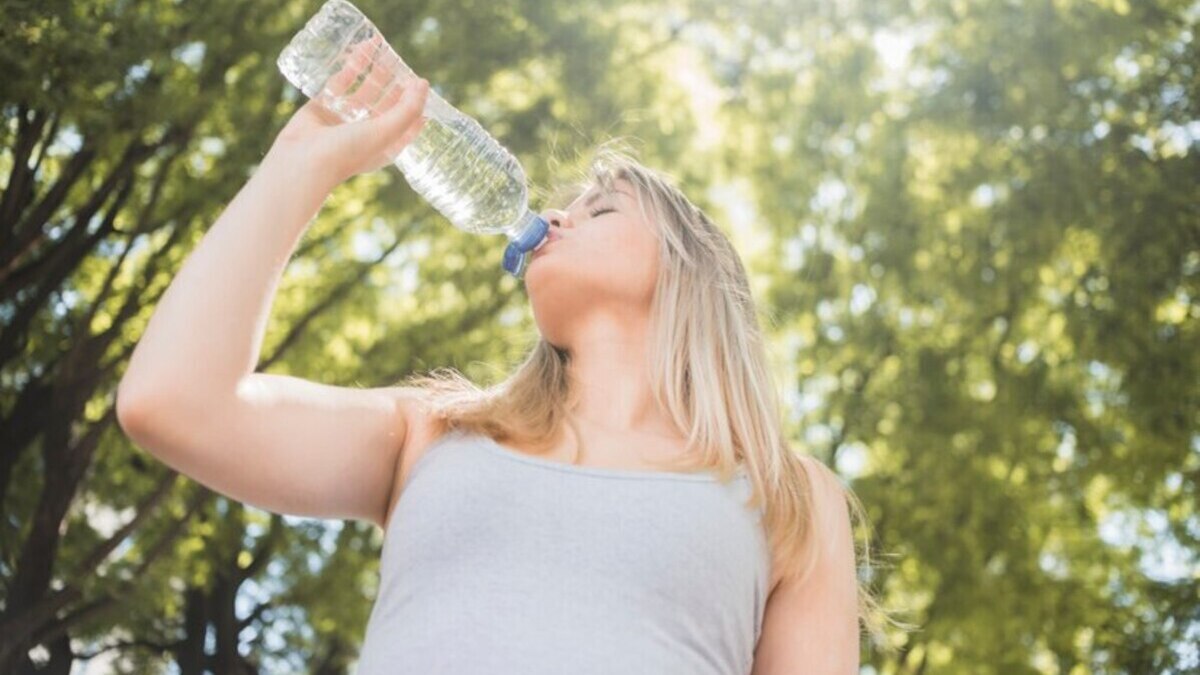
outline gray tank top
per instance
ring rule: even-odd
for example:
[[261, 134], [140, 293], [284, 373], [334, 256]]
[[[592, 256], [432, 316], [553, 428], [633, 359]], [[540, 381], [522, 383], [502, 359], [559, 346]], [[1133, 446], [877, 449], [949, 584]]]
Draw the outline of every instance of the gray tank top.
[[711, 474], [575, 466], [518, 452], [484, 435], [452, 429], [433, 442], [411, 470], [383, 537], [378, 594], [370, 613], [356, 671], [357, 675], [610, 674], [749, 675], [761, 628], [770, 573], [767, 543], [761, 523], [762, 511], [746, 505], [752, 486], [743, 467], [728, 484]]

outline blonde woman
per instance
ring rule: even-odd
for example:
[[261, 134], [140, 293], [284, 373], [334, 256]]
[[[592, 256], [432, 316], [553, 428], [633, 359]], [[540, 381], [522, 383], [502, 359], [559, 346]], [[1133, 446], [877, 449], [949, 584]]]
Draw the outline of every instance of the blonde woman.
[[256, 171], [189, 257], [154, 312], [118, 390], [119, 422], [132, 439], [167, 464], [230, 497], [275, 512], [315, 517], [369, 519], [384, 530], [380, 585], [361, 650], [358, 673], [577, 673], [758, 675], [811, 674], [848, 675], [858, 671], [860, 620], [871, 620], [874, 603], [858, 582], [851, 516], [862, 508], [828, 468], [791, 450], [780, 432], [780, 412], [743, 266], [724, 234], [665, 177], [620, 152], [603, 149], [562, 208], [544, 212], [553, 234], [531, 262], [524, 279], [541, 337], [522, 365], [501, 384], [482, 390], [451, 371], [418, 376], [398, 385], [357, 390], [255, 371], [271, 302], [284, 265], [330, 189], [351, 176], [382, 167], [420, 131], [427, 83], [419, 81], [369, 119], [339, 125], [309, 101], [289, 121]]

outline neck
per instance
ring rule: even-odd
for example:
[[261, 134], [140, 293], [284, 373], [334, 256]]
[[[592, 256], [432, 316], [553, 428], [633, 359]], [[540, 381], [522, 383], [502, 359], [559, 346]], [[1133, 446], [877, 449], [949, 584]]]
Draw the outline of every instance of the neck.
[[572, 341], [568, 374], [577, 393], [577, 403], [570, 413], [574, 418], [597, 428], [616, 433], [656, 435], [677, 438], [680, 434], [666, 414], [656, 405], [649, 382], [647, 322], [594, 318], [588, 322]]

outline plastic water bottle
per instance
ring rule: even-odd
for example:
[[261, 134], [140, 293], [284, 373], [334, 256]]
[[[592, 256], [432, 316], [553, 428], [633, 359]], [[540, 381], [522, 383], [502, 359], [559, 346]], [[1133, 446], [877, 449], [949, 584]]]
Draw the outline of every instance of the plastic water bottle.
[[[525, 173], [517, 160], [473, 119], [447, 103], [431, 88], [422, 114], [427, 118], [423, 128], [394, 161], [409, 184], [455, 226], [470, 233], [504, 233], [509, 239], [503, 259], [503, 269], [520, 279], [534, 251], [546, 241], [550, 225], [529, 208]], [[347, 122], [367, 117], [394, 87], [406, 85], [416, 77], [365, 15], [347, 0], [328, 0], [284, 48], [277, 60], [278, 67], [291, 84]], [[357, 71], [345, 91], [333, 91], [332, 77], [348, 68]], [[356, 48], [362, 49], [365, 41], [370, 57], [364, 65], [356, 65], [350, 58]], [[368, 103], [351, 100], [351, 94]], [[374, 82], [375, 78], [385, 82], [382, 87]]]

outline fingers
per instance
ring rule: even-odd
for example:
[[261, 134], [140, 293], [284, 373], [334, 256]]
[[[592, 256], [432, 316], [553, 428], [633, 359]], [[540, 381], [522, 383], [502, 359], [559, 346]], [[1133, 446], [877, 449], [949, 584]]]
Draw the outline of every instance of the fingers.
[[402, 149], [410, 143], [411, 143], [424, 127], [428, 118], [421, 116], [402, 134], [397, 142], [393, 144], [394, 148]]
[[364, 83], [364, 99], [373, 115], [381, 114], [390, 108], [398, 100], [404, 89], [416, 80], [416, 76], [390, 47], [384, 42], [373, 56], [373, 65], [368, 82]]
[[346, 58], [342, 63], [340, 69], [329, 78], [324, 88], [326, 93], [331, 97], [339, 98], [344, 96], [357, 78], [357, 69], [355, 66], [353, 58]]
[[400, 144], [406, 144], [418, 135], [425, 125], [425, 104], [430, 94], [430, 83], [427, 79], [421, 78], [409, 83], [396, 106], [389, 108], [384, 115], [382, 121], [386, 137], [390, 138], [400, 134]]
[[334, 166], [333, 172], [337, 175], [347, 177], [374, 170], [394, 161], [420, 131], [424, 122], [423, 113], [428, 91], [428, 82], [420, 78], [413, 78], [405, 87], [395, 87], [400, 92], [398, 100], [387, 109], [372, 117], [339, 125], [323, 138], [330, 149], [329, 164]]
[[416, 78], [406, 79], [402, 85], [400, 78], [396, 78], [390, 82], [390, 86], [383, 92], [381, 97], [378, 102], [374, 105], [372, 113], [377, 116], [385, 114], [387, 112], [400, 101], [405, 91], [415, 85], [417, 81]]
[[351, 57], [355, 67], [361, 74], [359, 86], [350, 95], [356, 107], [372, 115], [377, 111], [379, 102], [387, 93], [387, 89], [394, 79], [395, 75], [390, 65], [388, 56], [393, 53], [380, 34], [375, 34], [372, 38], [357, 45]]
[[337, 101], [337, 106], [355, 119], [369, 116], [375, 108], [393, 74], [388, 66], [391, 60], [381, 56], [392, 51], [378, 32], [370, 38], [355, 44], [342, 62], [340, 69], [329, 79], [325, 89], [331, 100]]
[[378, 119], [374, 120], [379, 126], [378, 134], [382, 138], [387, 139], [387, 149], [390, 154], [395, 155], [414, 139], [424, 126], [426, 119], [422, 116], [428, 96], [429, 84], [427, 80], [422, 78], [412, 80], [404, 87], [397, 103], [385, 108]]
[[402, 124], [406, 126], [416, 119], [423, 112], [430, 86], [428, 81], [423, 78], [418, 78], [405, 87], [399, 103], [393, 108], [386, 111], [393, 114], [398, 108], [399, 112], [395, 121], [387, 120], [395, 124]]

